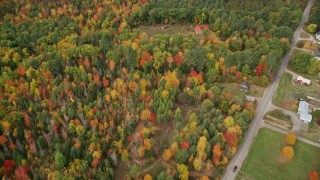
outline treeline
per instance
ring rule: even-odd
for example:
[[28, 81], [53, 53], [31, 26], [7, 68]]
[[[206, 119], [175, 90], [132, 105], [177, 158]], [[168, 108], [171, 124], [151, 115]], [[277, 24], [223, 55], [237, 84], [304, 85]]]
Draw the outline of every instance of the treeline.
[[[246, 30], [251, 29], [260, 33], [264, 32], [269, 33], [272, 28], [286, 26], [292, 29], [294, 29], [300, 21], [302, 9], [304, 3], [301, 1], [297, 2], [270, 1], [216, 1], [212, 2], [208, 1], [152, 1], [138, 11], [132, 14], [130, 21], [132, 26], [143, 24], [176, 24], [174, 23], [183, 24], [187, 23], [204, 24], [210, 24], [211, 27], [225, 38], [229, 37], [236, 32], [245, 33]], [[291, 31], [284, 36], [290, 39], [292, 33]]]

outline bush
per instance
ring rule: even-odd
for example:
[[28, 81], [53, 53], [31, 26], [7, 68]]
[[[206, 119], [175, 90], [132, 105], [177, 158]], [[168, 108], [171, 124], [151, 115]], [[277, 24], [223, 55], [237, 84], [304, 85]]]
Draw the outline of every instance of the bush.
[[317, 29], [317, 25], [315, 24], [311, 24], [307, 26], [307, 31], [310, 33], [315, 33], [316, 29]]

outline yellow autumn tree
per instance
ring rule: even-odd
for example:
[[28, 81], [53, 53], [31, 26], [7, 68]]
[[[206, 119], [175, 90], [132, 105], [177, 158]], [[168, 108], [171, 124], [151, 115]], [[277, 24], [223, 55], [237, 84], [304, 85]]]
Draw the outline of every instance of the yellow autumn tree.
[[166, 149], [163, 154], [162, 157], [165, 161], [167, 161], [172, 157], [172, 153], [170, 149]]
[[165, 81], [166, 81], [165, 85], [165, 89], [168, 90], [170, 90], [179, 86], [179, 79], [178, 81], [176, 73], [175, 71], [171, 72], [169, 70], [165, 77]]
[[138, 153], [140, 157], [143, 157], [144, 156], [145, 148], [144, 146], [140, 146], [138, 149]]
[[153, 179], [151, 175], [150, 174], [146, 174], [143, 179], [144, 180], [152, 180]]
[[294, 157], [294, 150], [292, 146], [285, 146], [282, 150], [282, 154], [285, 158], [290, 160], [291, 159]]
[[200, 137], [197, 145], [197, 155], [194, 161], [193, 160], [193, 165], [195, 169], [195, 170], [200, 171], [201, 169], [203, 164], [203, 160], [204, 160], [206, 156], [205, 151], [207, 143], [207, 140], [205, 136], [201, 136], [203, 137]]
[[285, 140], [288, 145], [294, 145], [296, 142], [296, 135], [292, 132], [290, 132], [285, 136]]
[[186, 165], [182, 164], [178, 164], [177, 170], [178, 168], [179, 176], [180, 180], [188, 180], [189, 174], [188, 167]]
[[233, 127], [235, 124], [234, 118], [232, 116], [228, 116], [228, 117], [224, 119], [224, 125], [227, 127]]

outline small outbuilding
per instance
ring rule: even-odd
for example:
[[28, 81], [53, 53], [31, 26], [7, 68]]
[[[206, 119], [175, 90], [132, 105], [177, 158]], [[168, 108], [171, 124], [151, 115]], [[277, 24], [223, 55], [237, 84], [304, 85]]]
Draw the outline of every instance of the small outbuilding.
[[305, 101], [300, 101], [299, 103], [298, 112], [300, 120], [304, 121], [304, 123], [310, 123], [312, 120], [312, 116], [313, 115], [309, 114], [309, 103], [308, 103]]

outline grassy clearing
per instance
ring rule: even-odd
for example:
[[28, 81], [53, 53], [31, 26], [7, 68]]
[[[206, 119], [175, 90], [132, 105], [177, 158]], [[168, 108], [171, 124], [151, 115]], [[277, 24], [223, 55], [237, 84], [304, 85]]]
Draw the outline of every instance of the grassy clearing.
[[166, 29], [161, 29], [162, 25], [155, 25], [153, 26], [144, 26], [140, 27], [140, 30], [147, 33], [148, 35], [153, 36], [157, 34], [171, 34], [169, 35], [176, 34], [186, 34], [184, 35], [190, 34], [195, 35], [194, 31], [194, 27], [191, 25], [168, 25], [170, 26]]
[[317, 123], [318, 120], [320, 120], [320, 110], [317, 110], [312, 113], [313, 117], [313, 119], [311, 123], [309, 123], [309, 126], [308, 131], [302, 131], [300, 132], [302, 137], [303, 137], [312, 141], [319, 142], [320, 142], [320, 127]]
[[320, 161], [316, 160], [320, 157], [320, 149], [318, 148], [300, 141], [298, 141], [294, 146], [295, 151], [295, 155], [294, 159], [286, 162], [280, 161], [281, 154], [281, 150], [284, 144], [283, 143], [284, 135], [274, 131], [266, 128], [261, 128], [251, 148], [245, 163], [236, 179], [245, 179], [266, 180], [273, 179], [271, 180], [290, 179], [308, 179], [308, 173], [312, 170], [320, 171]]
[[303, 32], [301, 32], [300, 35], [301, 38], [309, 38], [309, 35], [307, 33]]
[[316, 98], [320, 98], [319, 89], [319, 85], [316, 84], [316, 82], [311, 82], [313, 83], [309, 86], [299, 85], [294, 84], [293, 79], [292, 81], [293, 76], [292, 75], [288, 73], [284, 73], [280, 81], [279, 85], [275, 94], [273, 97], [273, 104], [274, 104], [285, 109], [291, 110], [294, 111], [296, 110], [298, 101], [300, 98], [304, 98], [306, 96], [311, 96]]
[[[231, 92], [235, 95], [241, 97], [245, 97], [246, 93], [241, 92], [240, 89], [240, 84], [236, 83], [220, 83], [219, 85], [227, 90]], [[264, 92], [265, 88], [255, 85], [251, 84], [250, 83], [249, 92], [246, 94], [257, 97], [262, 97], [262, 96]]]

